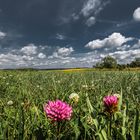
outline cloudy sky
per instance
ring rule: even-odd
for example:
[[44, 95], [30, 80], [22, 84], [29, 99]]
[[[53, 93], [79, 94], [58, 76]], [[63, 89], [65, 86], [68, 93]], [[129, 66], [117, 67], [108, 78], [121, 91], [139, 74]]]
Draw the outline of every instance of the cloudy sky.
[[127, 63], [131, 61], [136, 57], [140, 57], [140, 0], [0, 0], [0, 68], [21, 68], [25, 67], [42, 68], [51, 68], [74, 67], [91, 67], [104, 57], [110, 55], [116, 58], [119, 63]]

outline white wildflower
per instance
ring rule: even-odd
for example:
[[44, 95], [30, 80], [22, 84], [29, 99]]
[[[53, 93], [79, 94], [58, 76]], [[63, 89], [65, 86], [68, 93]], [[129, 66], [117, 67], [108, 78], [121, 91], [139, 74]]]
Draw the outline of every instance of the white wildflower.
[[6, 83], [6, 85], [9, 85], [9, 83]]
[[119, 100], [120, 97], [120, 94], [116, 94], [118, 93], [112, 95], [116, 96]]
[[13, 106], [13, 101], [11, 100], [7, 102], [7, 105], [11, 106], [12, 104]]
[[60, 83], [62, 81], [59, 80], [57, 81], [56, 82], [56, 83]]
[[82, 85], [82, 88], [88, 88], [88, 85]]
[[69, 99], [73, 100], [74, 102], [78, 102], [79, 98], [79, 95], [76, 93], [71, 93], [69, 97]]
[[93, 123], [93, 118], [91, 116], [87, 116], [86, 120], [87, 122], [87, 124], [92, 125]]

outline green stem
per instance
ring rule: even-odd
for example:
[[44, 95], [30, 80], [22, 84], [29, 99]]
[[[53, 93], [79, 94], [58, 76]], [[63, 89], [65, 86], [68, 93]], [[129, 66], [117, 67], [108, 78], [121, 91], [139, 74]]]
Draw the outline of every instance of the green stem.
[[60, 140], [60, 122], [58, 120], [57, 125], [57, 140]]
[[112, 115], [109, 116], [108, 129], [108, 135], [110, 139], [111, 137], [111, 133], [112, 121]]
[[111, 138], [111, 134], [112, 122], [112, 116], [110, 116], [110, 127], [109, 125], [110, 129], [109, 127], [110, 131], [110, 136]]

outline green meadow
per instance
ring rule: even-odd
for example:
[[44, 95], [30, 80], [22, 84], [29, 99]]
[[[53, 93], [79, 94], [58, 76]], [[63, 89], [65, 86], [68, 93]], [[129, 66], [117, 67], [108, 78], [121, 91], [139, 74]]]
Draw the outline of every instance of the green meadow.
[[[140, 138], [140, 71], [104, 71], [100, 70], [90, 71], [32, 71], [20, 71], [0, 71], [0, 140], [139, 140]], [[59, 130], [58, 127], [58, 122], [52, 122], [46, 115], [44, 111], [43, 107], [49, 100], [54, 101], [57, 99], [61, 100], [72, 106], [73, 112], [70, 120], [59, 122]], [[114, 94], [119, 94], [120, 96], [117, 112], [114, 113], [111, 119], [105, 114], [103, 100], [104, 96]], [[76, 93], [80, 96], [78, 102], [74, 103], [69, 97], [71, 93]]]

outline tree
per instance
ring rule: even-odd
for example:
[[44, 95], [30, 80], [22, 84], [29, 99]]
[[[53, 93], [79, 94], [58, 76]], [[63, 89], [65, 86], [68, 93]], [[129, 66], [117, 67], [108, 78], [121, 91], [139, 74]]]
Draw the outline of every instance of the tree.
[[135, 58], [135, 60], [130, 63], [130, 67], [140, 67], [140, 58]]
[[101, 62], [97, 62], [95, 67], [98, 68], [103, 68], [103, 64]]
[[103, 58], [102, 63], [103, 61], [103, 66], [106, 68], [116, 68], [117, 67], [117, 63], [116, 59], [110, 56], [107, 56]]
[[117, 68], [120, 70], [122, 70], [128, 67], [130, 67], [125, 64], [117, 64]]
[[97, 68], [116, 68], [117, 67], [117, 63], [116, 59], [110, 56], [108, 56], [104, 57], [101, 61], [100, 63], [99, 61], [96, 65]]

